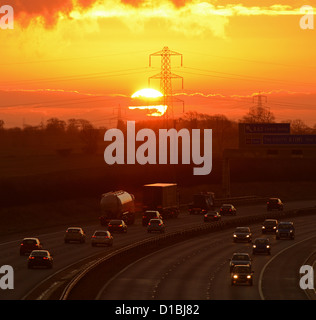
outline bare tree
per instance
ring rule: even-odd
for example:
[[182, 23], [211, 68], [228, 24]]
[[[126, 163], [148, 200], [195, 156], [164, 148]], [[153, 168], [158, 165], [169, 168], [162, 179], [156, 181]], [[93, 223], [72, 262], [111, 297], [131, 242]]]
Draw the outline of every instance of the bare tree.
[[272, 123], [275, 121], [275, 117], [268, 107], [260, 106], [256, 106], [251, 108], [250, 108], [249, 112], [240, 120], [241, 122], [250, 123]]

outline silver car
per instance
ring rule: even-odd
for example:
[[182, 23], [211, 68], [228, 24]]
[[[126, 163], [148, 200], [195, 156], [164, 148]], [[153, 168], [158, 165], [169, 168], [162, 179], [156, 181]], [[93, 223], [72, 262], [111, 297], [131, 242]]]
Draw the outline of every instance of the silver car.
[[95, 231], [91, 239], [91, 244], [92, 246], [103, 245], [112, 246], [113, 244], [113, 237], [109, 231], [102, 230], [98, 230], [96, 231]]

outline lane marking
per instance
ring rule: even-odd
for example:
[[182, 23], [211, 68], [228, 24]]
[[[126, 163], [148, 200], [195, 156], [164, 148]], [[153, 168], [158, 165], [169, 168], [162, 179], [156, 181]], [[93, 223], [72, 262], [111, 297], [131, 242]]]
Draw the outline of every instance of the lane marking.
[[265, 264], [260, 273], [258, 284], [259, 293], [261, 300], [265, 300], [265, 298], [263, 294], [262, 285], [262, 280], [264, 272], [267, 267], [274, 259], [287, 250], [293, 247], [311, 239], [316, 237], [315, 235], [310, 237], [295, 243], [285, 248], [277, 253], [276, 255], [272, 256], [270, 260]]

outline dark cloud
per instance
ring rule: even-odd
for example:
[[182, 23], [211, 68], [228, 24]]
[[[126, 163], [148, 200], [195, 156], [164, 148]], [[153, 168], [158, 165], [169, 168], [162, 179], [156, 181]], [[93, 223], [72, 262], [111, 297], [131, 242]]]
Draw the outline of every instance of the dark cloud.
[[73, 8], [73, 4], [72, 0], [56, 0], [52, 1], [34, 0], [6, 0], [6, 4], [11, 5], [14, 10], [15, 19], [23, 26], [27, 26], [30, 22], [32, 18], [42, 17], [46, 26], [48, 27], [52, 26], [56, 23], [59, 13], [69, 14]]
[[[91, 7], [95, 3], [101, 1], [95, 0], [6, 0], [6, 4], [13, 6], [16, 21], [21, 25], [25, 27], [29, 25], [30, 21], [34, 18], [40, 17], [44, 20], [44, 24], [47, 28], [52, 27], [57, 23], [58, 17], [60, 13], [67, 15], [73, 10], [74, 6], [78, 5], [83, 9]], [[121, 0], [122, 3], [137, 7], [143, 4], [146, 0]], [[190, 1], [180, 0], [170, 0], [175, 6], [179, 7], [183, 6]], [[106, 3], [108, 0], [102, 0]]]

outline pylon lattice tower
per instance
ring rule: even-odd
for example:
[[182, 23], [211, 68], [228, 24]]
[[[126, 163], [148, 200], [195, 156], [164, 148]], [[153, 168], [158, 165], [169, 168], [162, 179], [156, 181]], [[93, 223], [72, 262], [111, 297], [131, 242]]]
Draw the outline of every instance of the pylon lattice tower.
[[167, 109], [165, 115], [168, 119], [168, 114], [171, 110], [173, 116], [173, 108], [172, 85], [172, 79], [182, 79], [182, 90], [183, 88], [183, 77], [182, 77], [171, 72], [171, 56], [181, 56], [181, 67], [183, 64], [183, 55], [175, 51], [171, 51], [168, 47], [164, 47], [162, 50], [152, 54], [150, 54], [149, 59], [149, 66], [151, 66], [151, 58], [155, 56], [161, 56], [161, 72], [153, 76], [148, 79], [149, 85], [150, 88], [150, 79], [160, 79], [160, 90], [163, 95], [163, 105], [167, 106]]
[[260, 108], [264, 107], [263, 104], [263, 99], [266, 104], [267, 102], [267, 96], [265, 96], [260, 93], [254, 96], [253, 97], [253, 102], [254, 104], [257, 99], [257, 107], [262, 107]]

